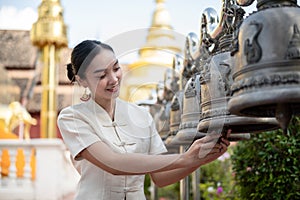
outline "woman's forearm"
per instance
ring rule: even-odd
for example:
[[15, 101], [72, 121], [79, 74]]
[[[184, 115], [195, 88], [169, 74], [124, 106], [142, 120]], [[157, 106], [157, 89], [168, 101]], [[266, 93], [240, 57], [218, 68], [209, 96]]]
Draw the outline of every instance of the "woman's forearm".
[[184, 178], [199, 168], [197, 165], [196, 167], [184, 168], [177, 169], [164, 172], [159, 172], [151, 173], [150, 175], [152, 180], [155, 184], [155, 185], [159, 187], [163, 187], [177, 182]]
[[183, 154], [161, 155], [151, 155], [139, 154], [135, 153], [125, 154], [117, 153], [111, 150], [105, 143], [101, 142], [96, 142], [80, 153], [82, 157], [88, 160], [97, 166], [113, 174], [118, 175], [133, 175], [149, 173], [165, 171], [186, 167], [189, 162], [188, 160], [183, 160]]
[[[187, 152], [180, 154], [158, 155], [152, 155], [133, 153], [125, 153], [125, 154], [114, 152], [105, 142], [96, 142], [85, 149], [80, 154], [81, 156], [95, 165], [110, 173], [117, 175], [136, 175], [150, 173], [170, 171], [177, 169], [186, 168], [186, 170], [179, 170], [180, 173], [176, 175], [181, 179], [181, 177], [196, 167], [210, 162], [214, 160], [225, 152], [229, 144], [228, 140], [222, 138], [220, 144], [214, 140], [218, 137], [216, 136], [206, 136], [206, 137], [198, 140], [193, 143]], [[174, 170], [171, 174], [175, 174]]]

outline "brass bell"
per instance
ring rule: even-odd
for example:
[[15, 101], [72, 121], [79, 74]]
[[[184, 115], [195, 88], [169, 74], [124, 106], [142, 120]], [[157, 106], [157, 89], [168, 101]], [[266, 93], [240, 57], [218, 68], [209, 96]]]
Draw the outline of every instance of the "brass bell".
[[[196, 79], [193, 70], [195, 61], [199, 55], [198, 46], [199, 48], [199, 41], [198, 37], [195, 33], [191, 32], [186, 36], [186, 40], [184, 54], [184, 59], [177, 55], [174, 58], [174, 63], [176, 67], [181, 74], [179, 81], [180, 95], [177, 95], [178, 97], [180, 108], [180, 112], [177, 113], [179, 118], [176, 124], [176, 132], [172, 132], [172, 138], [171, 135], [168, 139], [170, 138], [169, 144], [176, 145], [190, 145], [194, 138], [197, 133], [197, 124], [199, 120], [199, 111], [200, 113], [198, 96], [195, 92], [199, 93], [200, 89], [196, 89], [197, 85], [195, 82]], [[170, 123], [174, 125], [174, 123], [171, 116]], [[173, 129], [171, 124], [170, 129]], [[192, 122], [193, 126], [190, 126]]]
[[[235, 59], [235, 64], [233, 70], [233, 82], [231, 87], [232, 97], [228, 103], [229, 111], [235, 115], [262, 117], [276, 117], [282, 129], [286, 131], [292, 115], [300, 115], [300, 35], [299, 31], [300, 23], [300, 11], [296, 0], [275, 0], [271, 1], [257, 0], [257, 7], [258, 11], [251, 14], [244, 20], [239, 29], [238, 40], [235, 42], [237, 45], [232, 53]], [[238, 3], [248, 5], [254, 1], [238, 1]]]
[[[223, 22], [220, 23], [223, 24], [222, 30], [217, 37], [219, 39], [215, 42], [216, 48], [204, 65], [199, 67], [202, 69], [200, 74], [201, 94], [201, 114], [198, 129], [199, 132], [227, 132], [228, 128], [232, 130], [231, 136], [228, 140], [241, 140], [250, 138], [250, 133], [260, 132], [263, 131], [277, 129], [278, 124], [275, 118], [262, 118], [242, 116], [235, 115], [228, 110], [228, 103], [231, 98], [231, 91], [230, 89], [233, 81], [232, 78], [232, 68], [234, 68], [234, 58], [230, 56], [231, 45], [233, 38], [233, 31], [236, 29], [239, 22], [234, 20], [241, 20], [244, 13], [241, 8], [229, 2], [230, 3], [224, 5], [228, 9], [223, 9], [222, 18]], [[236, 15], [232, 17], [232, 13], [226, 13], [225, 10], [230, 11], [234, 10]]]
[[170, 123], [170, 128], [168, 136], [165, 141], [165, 144], [169, 145], [173, 145], [172, 141], [173, 141], [174, 136], [177, 135], [178, 129], [179, 131], [179, 126], [181, 121], [182, 105], [182, 91], [178, 91], [174, 96], [171, 103], [170, 116], [170, 120], [169, 125]]
[[[170, 69], [171, 75], [170, 84], [169, 88], [174, 94], [173, 98], [172, 99], [170, 109], [170, 120], [169, 125], [170, 123], [170, 129], [167, 137], [165, 141], [166, 146], [177, 146], [172, 144], [172, 141], [175, 135], [177, 134], [181, 120], [182, 106], [182, 100], [183, 96], [181, 88], [182, 77], [181, 76], [178, 72], [182, 71], [183, 61], [183, 60], [179, 54], [177, 54], [173, 57], [173, 61], [172, 72]], [[169, 71], [167, 70], [166, 74]]]
[[197, 126], [199, 122], [201, 109], [200, 106], [200, 90], [199, 75], [196, 74], [189, 79], [186, 84], [185, 87], [183, 94], [183, 98], [181, 120], [179, 128], [177, 133], [173, 139], [171, 143], [175, 145], [177, 144], [184, 145], [189, 145], [196, 139], [205, 136], [205, 134], [197, 131]]
[[230, 52], [224, 52], [212, 56], [210, 62], [206, 65], [200, 80], [201, 86], [201, 114], [198, 129], [199, 132], [227, 132], [228, 128], [232, 130], [230, 139], [231, 141], [236, 140], [249, 139], [249, 133], [261, 132], [262, 131], [277, 129], [278, 124], [275, 118], [262, 118], [233, 115], [228, 109], [228, 103], [231, 98], [230, 93], [230, 86], [232, 83], [232, 79], [231, 68], [232, 64], [230, 54]]

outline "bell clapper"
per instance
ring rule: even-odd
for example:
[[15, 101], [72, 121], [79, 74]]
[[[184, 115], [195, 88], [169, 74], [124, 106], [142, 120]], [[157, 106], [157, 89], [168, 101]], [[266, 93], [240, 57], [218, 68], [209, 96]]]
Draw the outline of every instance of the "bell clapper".
[[292, 115], [291, 109], [289, 104], [277, 104], [276, 109], [276, 118], [279, 123], [280, 127], [283, 129], [283, 133], [286, 134], [287, 134], [287, 131], [289, 123], [291, 119]]

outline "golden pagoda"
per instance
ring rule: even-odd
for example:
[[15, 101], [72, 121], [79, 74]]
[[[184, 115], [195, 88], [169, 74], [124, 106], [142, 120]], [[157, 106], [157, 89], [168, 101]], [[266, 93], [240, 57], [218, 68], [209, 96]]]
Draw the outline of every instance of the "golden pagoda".
[[140, 48], [138, 60], [126, 66], [128, 70], [123, 77], [123, 89], [121, 89], [122, 93], [120, 94], [121, 98], [125, 99], [132, 102], [148, 99], [158, 83], [159, 82], [164, 80], [164, 76], [166, 68], [172, 68], [174, 55], [180, 53], [182, 50], [182, 44], [184, 44], [179, 36], [175, 32], [170, 24], [170, 14], [165, 8], [165, 0], [156, 0], [156, 8], [153, 14], [151, 25], [149, 29], [145, 44]]
[[66, 26], [63, 19], [63, 9], [61, 5], [59, 0], [43, 0], [38, 9], [38, 20], [33, 24], [31, 32], [31, 40], [33, 44], [39, 48], [42, 52], [43, 61], [42, 80], [41, 124], [41, 132], [40, 134], [42, 138], [56, 138], [57, 103], [56, 102], [57, 97], [56, 90], [58, 83], [57, 72], [58, 68], [57, 64], [58, 58], [58, 53], [59, 49], [67, 46], [68, 44], [66, 30]]

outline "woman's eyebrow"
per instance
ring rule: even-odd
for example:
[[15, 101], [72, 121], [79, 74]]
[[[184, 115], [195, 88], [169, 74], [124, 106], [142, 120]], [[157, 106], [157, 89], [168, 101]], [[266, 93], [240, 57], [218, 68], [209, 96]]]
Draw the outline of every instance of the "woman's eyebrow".
[[114, 64], [112, 65], [114, 66], [118, 64], [118, 59], [116, 59]]
[[106, 70], [107, 69], [96, 69], [93, 73], [95, 74]]

